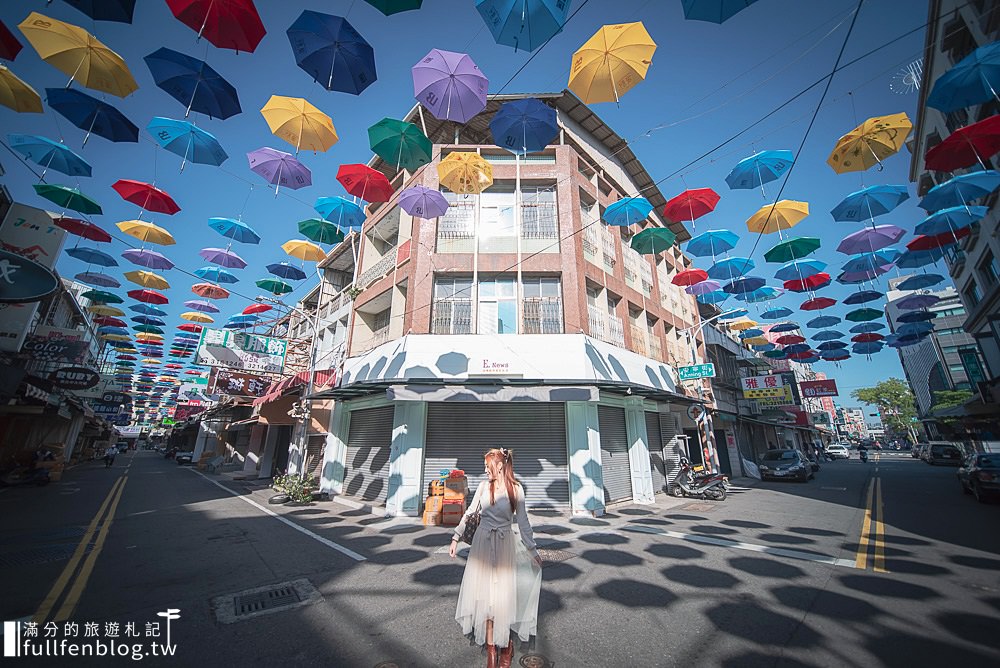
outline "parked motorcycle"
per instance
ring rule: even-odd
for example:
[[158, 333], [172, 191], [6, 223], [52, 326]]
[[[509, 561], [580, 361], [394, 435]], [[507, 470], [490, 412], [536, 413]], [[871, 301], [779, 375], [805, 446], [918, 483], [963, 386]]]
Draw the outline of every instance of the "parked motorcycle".
[[690, 462], [687, 458], [682, 457], [680, 461], [681, 468], [675, 484], [674, 492], [675, 496], [702, 498], [722, 501], [726, 498], [728, 490], [728, 478], [720, 473], [705, 473], [695, 474]]
[[0, 486], [31, 485], [41, 486], [50, 483], [50, 478], [49, 471], [44, 468], [33, 468], [26, 466], [19, 466], [0, 475]]

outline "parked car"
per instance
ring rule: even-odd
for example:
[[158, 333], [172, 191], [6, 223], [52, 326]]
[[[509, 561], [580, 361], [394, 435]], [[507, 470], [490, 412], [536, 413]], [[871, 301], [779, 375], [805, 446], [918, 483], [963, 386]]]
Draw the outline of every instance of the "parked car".
[[975, 453], [968, 456], [958, 470], [957, 476], [965, 494], [972, 494], [979, 502], [984, 502], [990, 497], [1000, 495], [1000, 453]]
[[849, 459], [850, 455], [850, 452], [847, 446], [843, 444], [831, 444], [826, 448], [826, 452], [832, 459]]
[[934, 465], [939, 464], [960, 466], [962, 462], [962, 452], [959, 448], [952, 445], [942, 444], [932, 444], [928, 449], [925, 461], [929, 464]]
[[911, 458], [919, 458], [923, 457], [921, 456], [922, 450], [926, 444], [922, 443], [918, 443], [913, 445], [910, 451]]
[[814, 477], [811, 465], [799, 451], [794, 449], [782, 449], [780, 450], [770, 450], [765, 453], [760, 460], [759, 469], [763, 480], [776, 479], [794, 479], [805, 482]]
[[175, 453], [174, 458], [176, 462], [180, 465], [187, 464], [192, 464], [193, 460], [193, 452], [189, 451], [180, 451]]

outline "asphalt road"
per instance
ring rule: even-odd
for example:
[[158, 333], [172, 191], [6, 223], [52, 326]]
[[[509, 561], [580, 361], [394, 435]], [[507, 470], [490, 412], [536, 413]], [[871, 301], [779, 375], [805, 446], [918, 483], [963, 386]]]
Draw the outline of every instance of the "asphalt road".
[[[886, 666], [999, 665], [1000, 648], [1000, 503], [980, 504], [961, 493], [952, 468], [932, 467], [903, 455], [886, 455], [866, 465], [855, 460], [827, 463], [810, 483], [768, 482], [735, 490], [724, 503], [666, 499], [654, 506], [618, 506], [601, 519], [575, 519], [535, 515], [531, 520], [546, 556], [538, 639], [530, 653], [517, 653], [524, 666]], [[147, 451], [118, 457], [111, 470], [96, 462], [71, 469], [62, 482], [43, 487], [0, 490], [0, 572], [3, 576], [0, 618], [21, 621], [22, 645], [29, 620], [41, 620], [33, 647], [45, 642], [47, 621], [52, 642], [104, 643], [107, 651], [136, 650], [145, 665], [477, 666], [486, 661], [462, 636], [452, 617], [464, 561], [446, 555], [449, 531], [403, 519], [386, 521], [330, 501], [305, 507], [267, 506], [268, 489], [195, 472]], [[293, 582], [299, 605], [236, 616], [235, 593]], [[131, 658], [51, 656], [21, 663], [51, 666], [126, 664]], [[173, 609], [170, 658], [147, 655], [166, 642], [166, 612]]]

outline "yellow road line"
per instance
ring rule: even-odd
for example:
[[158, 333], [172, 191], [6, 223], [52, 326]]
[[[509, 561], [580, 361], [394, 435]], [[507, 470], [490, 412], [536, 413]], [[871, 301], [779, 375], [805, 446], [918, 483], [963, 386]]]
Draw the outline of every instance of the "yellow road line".
[[101, 552], [123, 492], [128, 477], [127, 473], [122, 479], [122, 483], [118, 489], [116, 497], [112, 502], [105, 519], [99, 531], [94, 547], [87, 557], [78, 575], [63, 604], [54, 618], [54, 621], [59, 622], [67, 620], [72, 614], [86, 585]]
[[872, 520], [872, 505], [874, 494], [874, 489], [876, 478], [873, 477], [869, 485], [865, 510], [865, 515], [859, 541], [855, 563], [855, 567], [863, 570], [867, 569], [868, 549]]
[[888, 572], [885, 567], [885, 561], [884, 550], [885, 542], [884, 519], [884, 509], [882, 500], [881, 483], [879, 478], [876, 488], [876, 502], [877, 518], [875, 521], [875, 533], [874, 538], [875, 544], [874, 567], [874, 571], [883, 573]]
[[83, 556], [100, 521], [112, 499], [124, 483], [124, 478], [119, 478], [114, 484], [93, 519], [88, 526], [79, 544], [68, 563], [52, 587], [35, 614], [31, 620], [40, 624], [45, 621], [58, 600]]

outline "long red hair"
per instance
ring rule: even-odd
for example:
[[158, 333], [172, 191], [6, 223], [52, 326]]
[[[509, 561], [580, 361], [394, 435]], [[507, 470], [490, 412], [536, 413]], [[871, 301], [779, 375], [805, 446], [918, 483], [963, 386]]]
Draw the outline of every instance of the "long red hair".
[[[515, 487], [519, 484], [514, 477], [513, 464], [513, 454], [510, 449], [500, 448], [495, 448], [488, 450], [484, 457], [487, 466], [492, 462], [498, 465], [503, 465], [501, 472], [506, 488], [508, 497], [511, 507], [512, 513], [516, 513], [516, 500]], [[490, 490], [491, 504], [495, 504], [495, 479], [490, 479]]]

